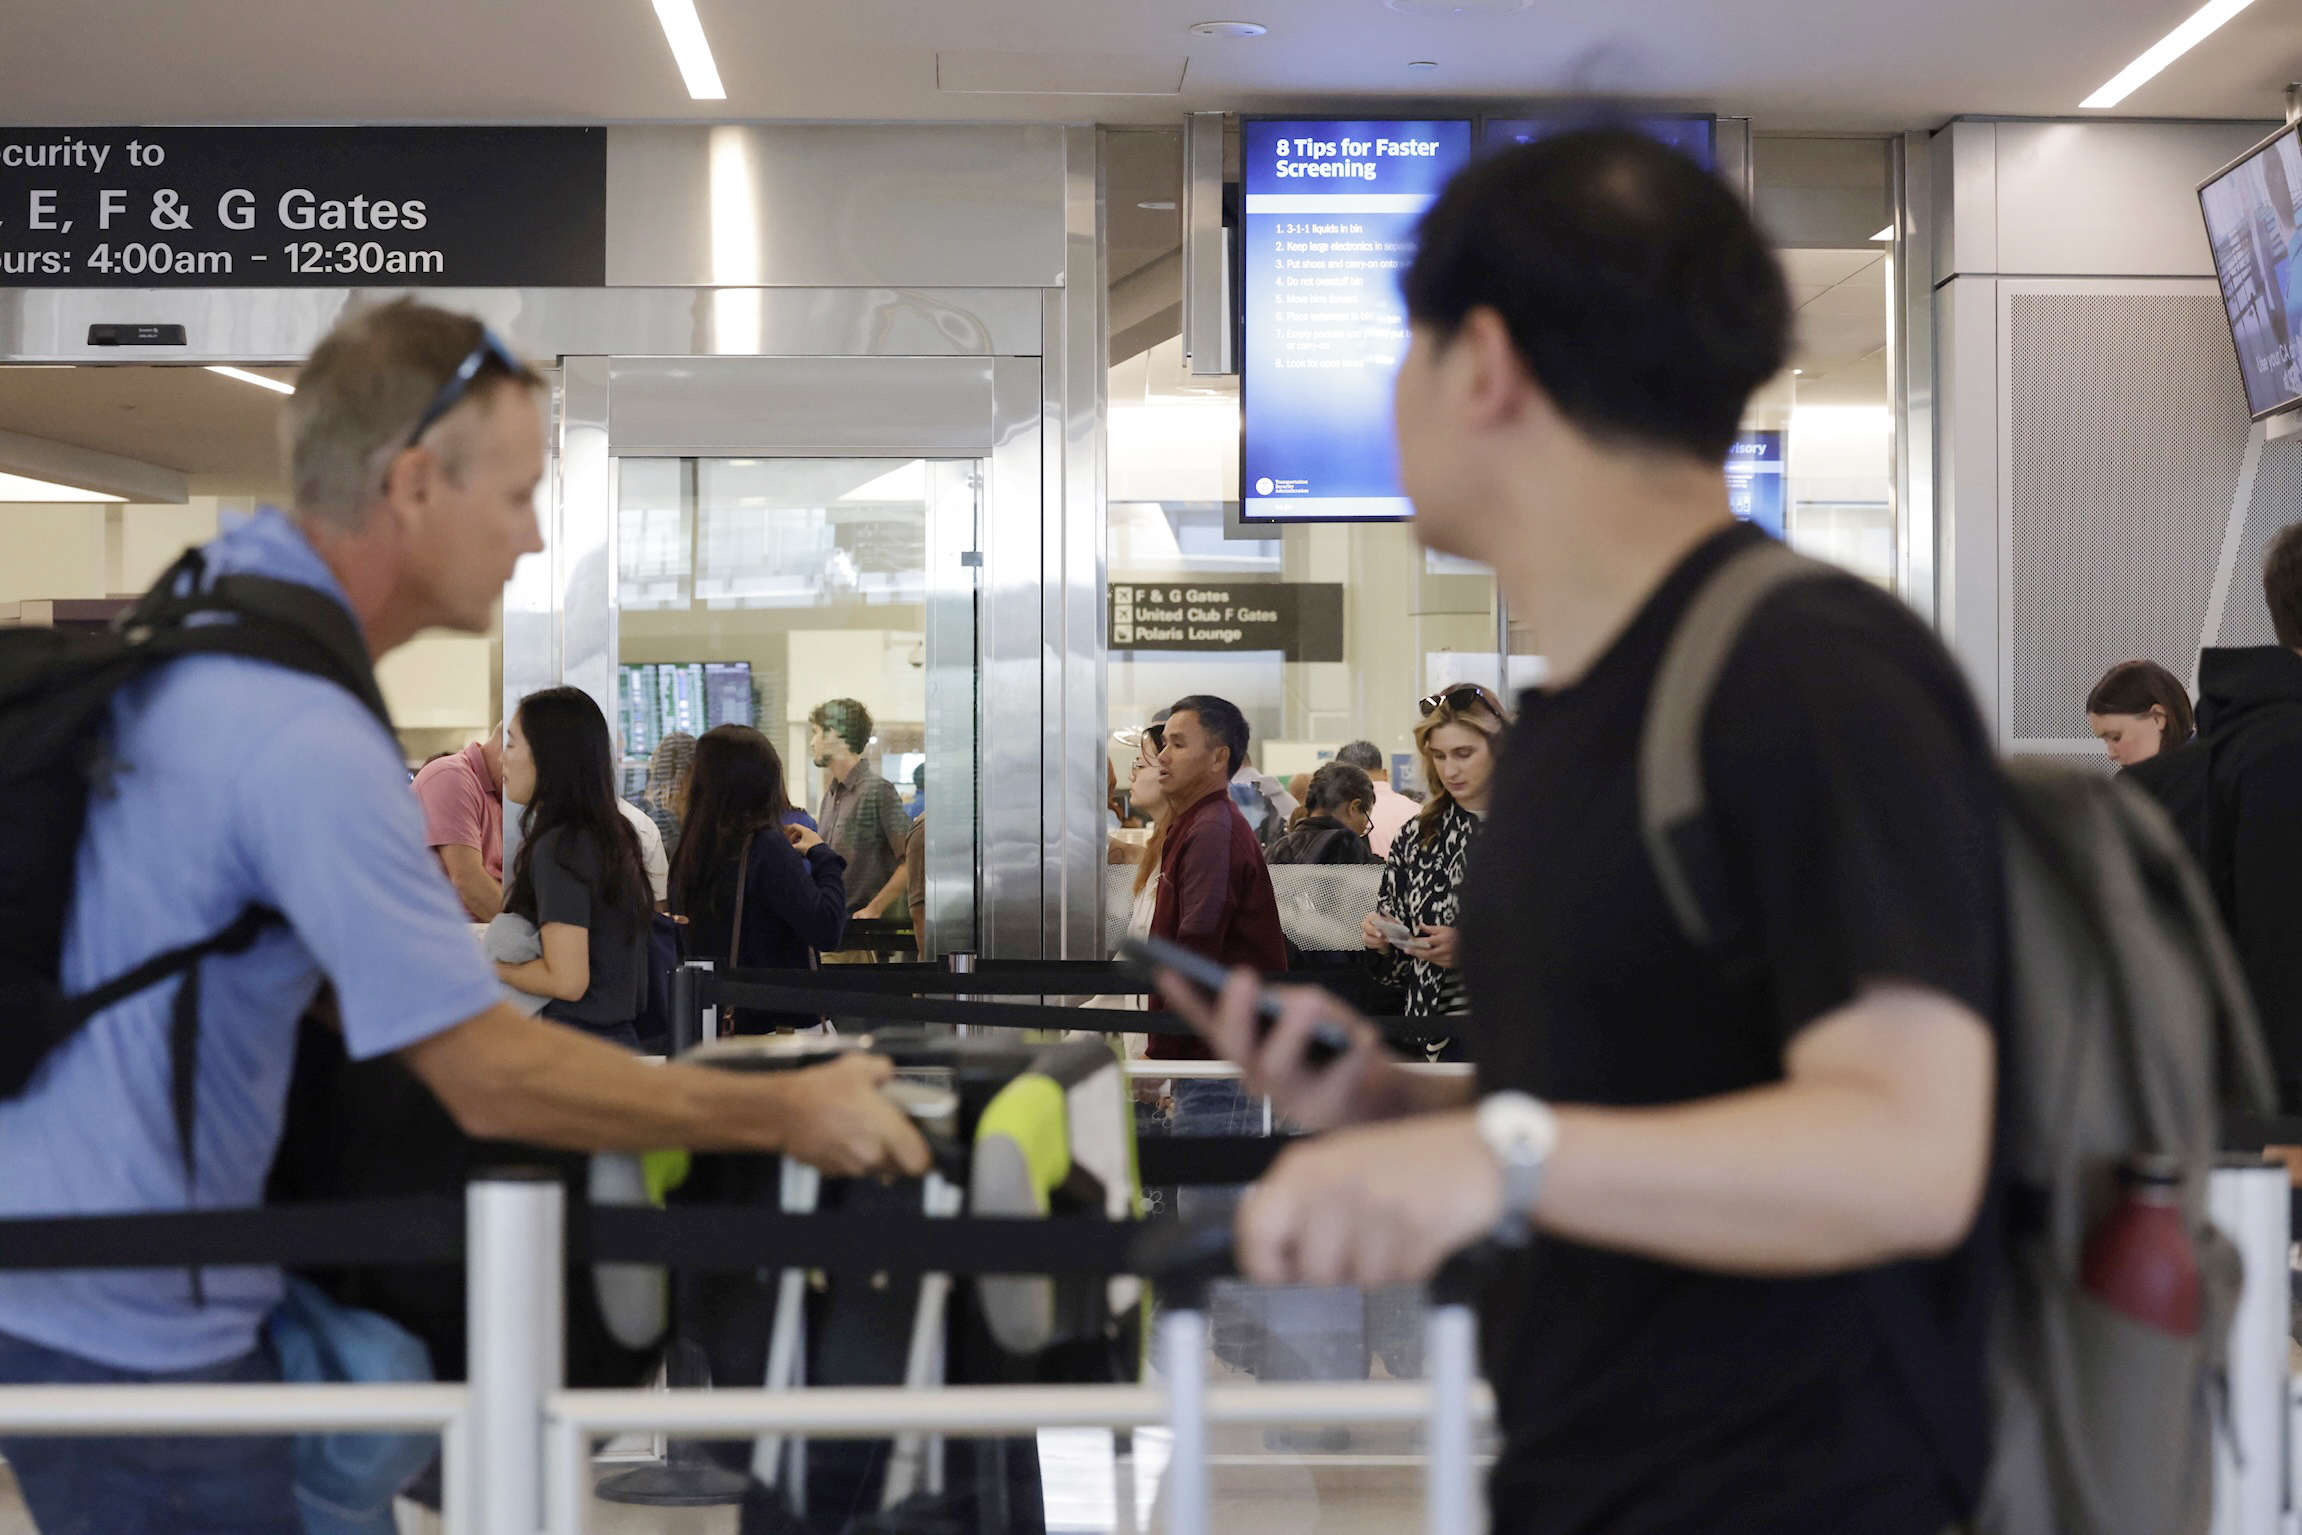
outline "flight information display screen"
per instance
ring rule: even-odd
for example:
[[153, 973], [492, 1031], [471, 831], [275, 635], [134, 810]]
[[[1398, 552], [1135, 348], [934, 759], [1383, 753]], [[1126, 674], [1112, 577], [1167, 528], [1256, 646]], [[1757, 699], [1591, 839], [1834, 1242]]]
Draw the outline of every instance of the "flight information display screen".
[[1413, 514], [1398, 483], [1391, 391], [1409, 338], [1399, 280], [1413, 256], [1416, 225], [1449, 178], [1472, 158], [1472, 123], [1467, 120], [1249, 120], [1243, 124], [1242, 349], [1242, 519], [1251, 522], [1397, 520]]
[[747, 661], [683, 663], [628, 664], [619, 667], [619, 711], [625, 756], [644, 759], [669, 735], [696, 736], [723, 723], [757, 726], [751, 667]]

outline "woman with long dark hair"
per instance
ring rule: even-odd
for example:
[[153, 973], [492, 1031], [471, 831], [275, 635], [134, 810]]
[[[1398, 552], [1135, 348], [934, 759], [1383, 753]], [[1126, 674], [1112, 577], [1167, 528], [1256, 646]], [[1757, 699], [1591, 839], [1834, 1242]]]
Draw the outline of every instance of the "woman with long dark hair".
[[[811, 827], [793, 822], [781, 757], [765, 735], [749, 727], [726, 724], [699, 737], [688, 778], [682, 834], [671, 877], [673, 911], [688, 918], [683, 940], [687, 956], [741, 969], [807, 968], [813, 952], [839, 948], [848, 918], [844, 860]], [[732, 1015], [732, 1032], [759, 1033], [812, 1025], [812, 1016], [737, 1010]]]
[[503, 754], [505, 794], [525, 806], [505, 909], [536, 924], [542, 951], [540, 959], [496, 965], [500, 978], [516, 990], [550, 999], [542, 1015], [636, 1049], [639, 1041], [634, 1023], [646, 1006], [648, 937], [652, 900], [638, 839], [617, 806], [614, 749], [605, 718], [591, 697], [579, 689], [561, 686], [527, 696], [506, 726]]

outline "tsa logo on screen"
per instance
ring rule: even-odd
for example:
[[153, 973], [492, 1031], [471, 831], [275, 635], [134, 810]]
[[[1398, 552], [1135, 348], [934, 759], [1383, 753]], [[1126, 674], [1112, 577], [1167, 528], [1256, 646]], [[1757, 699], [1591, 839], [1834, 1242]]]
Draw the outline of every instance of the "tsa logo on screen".
[[1275, 479], [1265, 476], [1257, 479], [1254, 486], [1255, 494], [1259, 497], [1310, 495], [1309, 481], [1301, 479]]

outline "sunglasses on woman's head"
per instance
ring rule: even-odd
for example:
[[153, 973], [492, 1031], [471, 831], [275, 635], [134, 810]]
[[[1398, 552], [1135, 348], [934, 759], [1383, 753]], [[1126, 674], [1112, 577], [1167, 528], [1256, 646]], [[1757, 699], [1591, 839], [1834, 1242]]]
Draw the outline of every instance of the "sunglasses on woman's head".
[[1451, 709], [1459, 710], [1473, 706], [1484, 707], [1500, 718], [1507, 717], [1499, 699], [1481, 684], [1465, 683], [1451, 686], [1420, 699], [1418, 705], [1420, 715], [1427, 717], [1443, 705]]

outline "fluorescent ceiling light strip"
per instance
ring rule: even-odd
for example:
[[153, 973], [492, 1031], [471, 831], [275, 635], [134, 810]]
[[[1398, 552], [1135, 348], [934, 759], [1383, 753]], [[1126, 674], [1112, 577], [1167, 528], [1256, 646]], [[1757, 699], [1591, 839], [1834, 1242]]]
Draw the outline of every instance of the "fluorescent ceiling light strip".
[[2106, 109], [2115, 107], [2131, 93], [2177, 60], [2251, 4], [2253, 0], [2211, 0], [2080, 104], [2082, 109]]
[[206, 370], [278, 393], [292, 395], [296, 388], [291, 384], [234, 367], [222, 365], [209, 365]]
[[655, 10], [691, 98], [698, 100], [724, 100], [726, 94], [693, 0], [653, 0]]
[[124, 502], [126, 497], [0, 471], [0, 503]]

